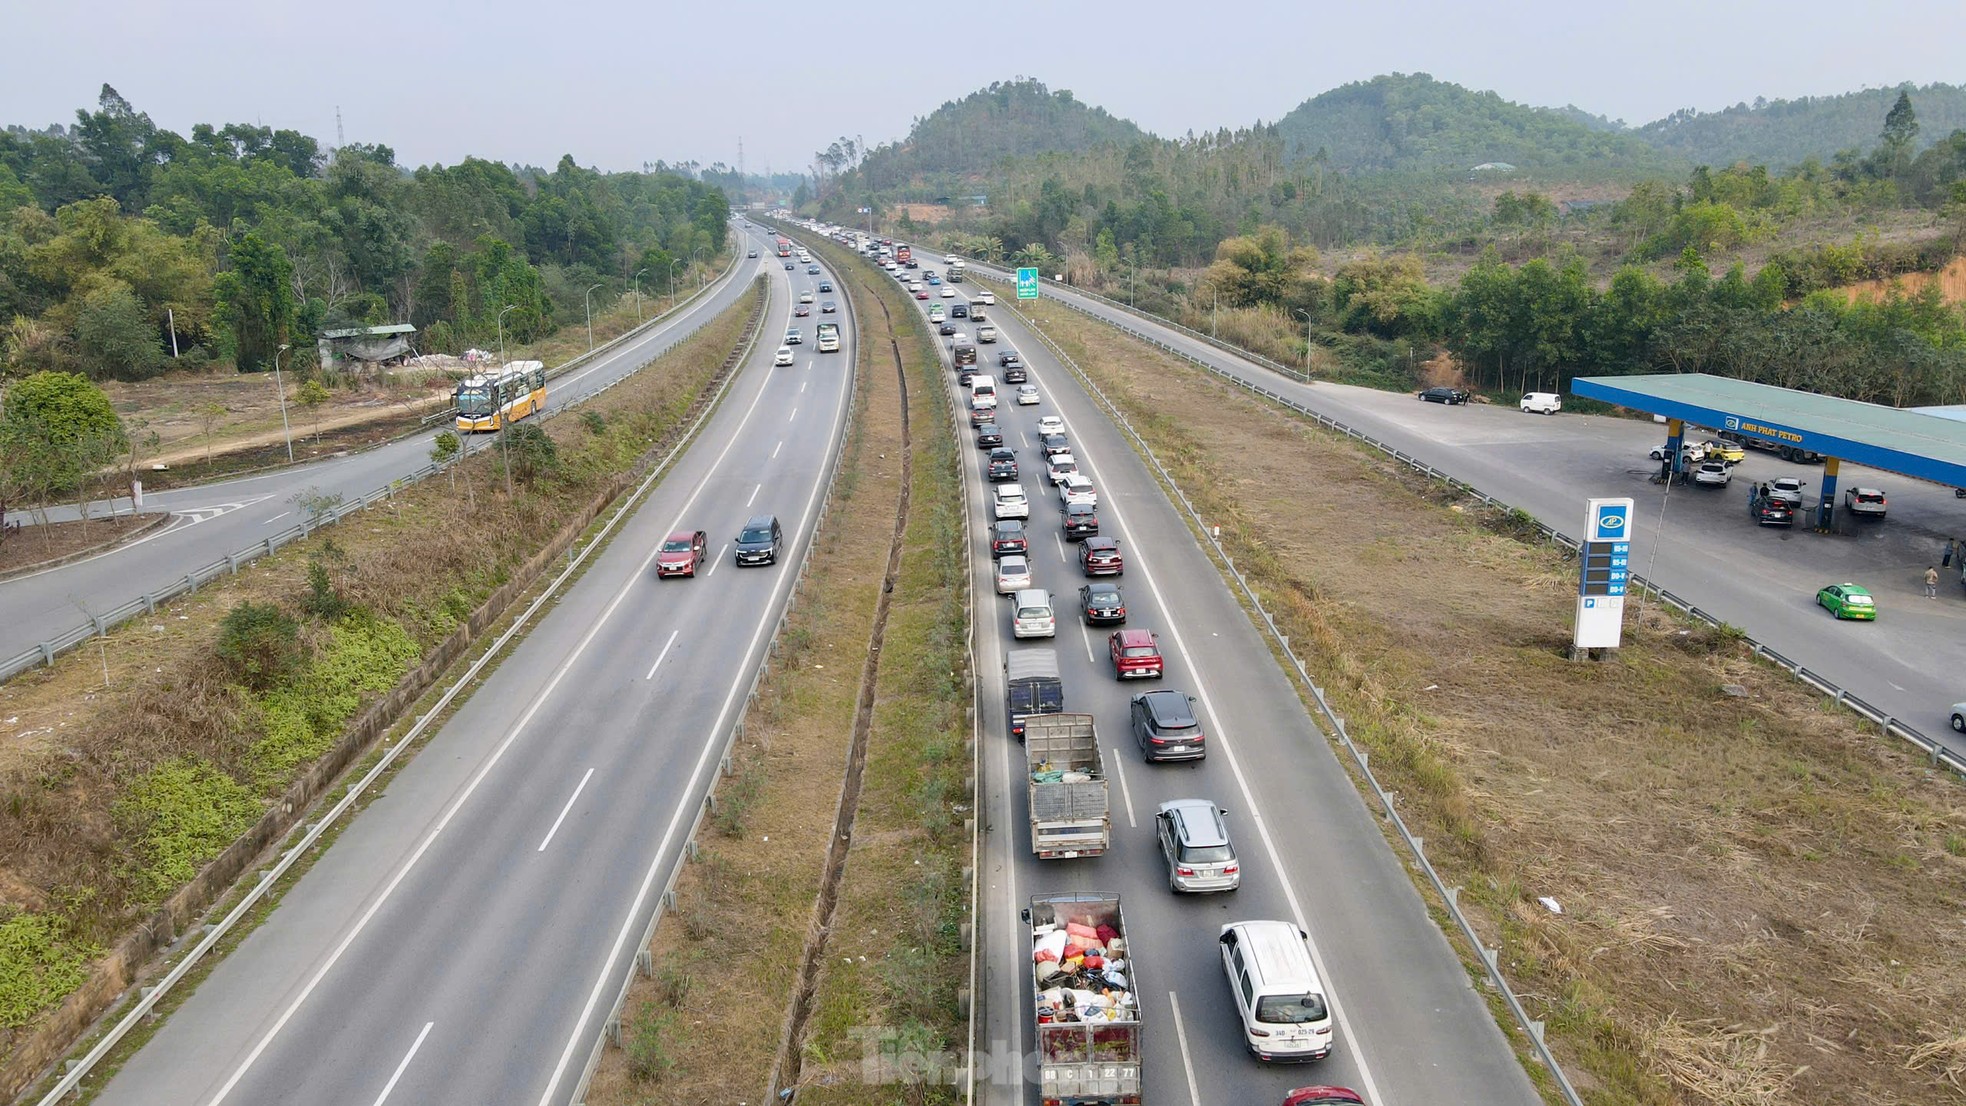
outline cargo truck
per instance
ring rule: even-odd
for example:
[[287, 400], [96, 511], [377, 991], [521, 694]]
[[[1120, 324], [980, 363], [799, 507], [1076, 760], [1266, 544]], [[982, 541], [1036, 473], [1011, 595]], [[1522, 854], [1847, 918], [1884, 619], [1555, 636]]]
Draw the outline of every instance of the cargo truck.
[[1026, 719], [1035, 715], [1056, 713], [1064, 710], [1063, 691], [1056, 651], [1049, 647], [1022, 648], [1007, 654], [1004, 664], [1006, 691], [1006, 714], [1011, 736], [1020, 742], [1024, 741]]
[[1041, 714], [1026, 718], [1024, 744], [1027, 760], [1028, 805], [1032, 851], [1041, 859], [1101, 856], [1110, 845], [1111, 831], [1108, 784], [1103, 769], [1093, 716], [1089, 714]]
[[1141, 1103], [1142, 1057], [1140, 986], [1128, 947], [1118, 894], [1086, 892], [1034, 896], [1022, 916], [1030, 924], [1036, 1000], [1035, 1016], [1041, 1103], [1062, 1106], [1135, 1106]]
[[821, 322], [816, 329], [816, 347], [819, 352], [837, 352], [839, 348], [839, 324], [829, 322]]

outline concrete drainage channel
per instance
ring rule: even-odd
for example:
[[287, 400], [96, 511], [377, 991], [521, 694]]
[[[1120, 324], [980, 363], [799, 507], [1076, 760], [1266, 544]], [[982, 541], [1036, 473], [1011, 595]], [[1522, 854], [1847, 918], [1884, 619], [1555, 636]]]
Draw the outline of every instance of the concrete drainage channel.
[[875, 293], [875, 300], [889, 324], [891, 353], [901, 393], [902, 472], [895, 522], [857, 697], [847, 765], [822, 873], [820, 892], [809, 925], [796, 982], [768, 1085], [774, 1100], [786, 1099], [799, 1082], [803, 1054], [802, 1042], [839, 897], [861, 794], [880, 662], [893, 590], [899, 579], [904, 539], [910, 518], [913, 461], [907, 375], [898, 345], [892, 336], [893, 318], [884, 300]]

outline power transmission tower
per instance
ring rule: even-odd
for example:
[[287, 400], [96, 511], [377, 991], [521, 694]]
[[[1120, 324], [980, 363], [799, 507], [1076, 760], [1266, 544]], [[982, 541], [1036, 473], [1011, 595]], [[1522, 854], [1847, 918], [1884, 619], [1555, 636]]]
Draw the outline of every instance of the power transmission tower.
[[342, 113], [338, 104], [336, 107], [336, 120], [337, 148], [345, 146], [345, 136], [343, 128]]

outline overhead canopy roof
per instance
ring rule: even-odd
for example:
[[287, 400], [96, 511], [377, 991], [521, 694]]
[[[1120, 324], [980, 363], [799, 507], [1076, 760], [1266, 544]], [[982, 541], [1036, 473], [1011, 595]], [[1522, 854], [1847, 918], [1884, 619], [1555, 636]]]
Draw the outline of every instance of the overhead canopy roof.
[[1660, 374], [1652, 375], [1575, 378], [1571, 387], [1576, 395], [1807, 450], [1873, 467], [1958, 487], [1966, 487], [1966, 425], [1952, 418], [1705, 374]]

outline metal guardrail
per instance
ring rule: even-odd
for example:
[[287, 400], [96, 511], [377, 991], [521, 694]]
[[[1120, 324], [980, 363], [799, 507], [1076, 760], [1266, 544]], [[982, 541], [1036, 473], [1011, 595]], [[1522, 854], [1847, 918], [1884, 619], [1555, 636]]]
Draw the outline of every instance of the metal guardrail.
[[[716, 780], [733, 776], [737, 768], [731, 751], [744, 732], [744, 719], [758, 699], [761, 686], [779, 651], [784, 631], [797, 606], [813, 564], [813, 556], [837, 491], [838, 479], [855, 421], [854, 404], [847, 402], [838, 449], [815, 515], [812, 534], [800, 557], [796, 577], [784, 607], [769, 634], [769, 645], [753, 672], [744, 696], [744, 707], [725, 733], [718, 772], [698, 809], [632, 959], [569, 1100], [581, 1106], [608, 1044], [621, 1046], [625, 1040], [622, 1013], [636, 975], [652, 979], [654, 966], [650, 948], [664, 914], [677, 906], [676, 886], [684, 869], [684, 862], [699, 855], [698, 839], [705, 820], [717, 811]], [[856, 358], [847, 362], [849, 396], [861, 335], [851, 297], [843, 291], [848, 319], [852, 319]], [[762, 324], [752, 338], [764, 332]]]
[[1568, 1104], [1582, 1106], [1582, 1100], [1547, 1045], [1543, 1022], [1530, 1018], [1519, 997], [1500, 970], [1499, 950], [1486, 945], [1458, 905], [1459, 887], [1447, 885], [1424, 852], [1424, 838], [1414, 834], [1397, 811], [1392, 794], [1383, 788], [1369, 766], [1369, 753], [1354, 743], [1342, 719], [1330, 705], [1322, 688], [1312, 677], [1254, 588], [1242, 574], [1184, 490], [1119, 408], [1066, 352], [1027, 315], [1018, 315], [1061, 362], [1067, 366], [1133, 443], [1186, 512], [1196, 533], [1214, 552], [1221, 566], [1260, 617], [1273, 640], [1289, 660], [1301, 682], [1311, 693], [1327, 725], [1352, 758], [1390, 822], [1454, 920], [1466, 941], [1478, 952], [1489, 979], [1508, 1006], [1513, 1017], [1525, 1028], [1539, 1059], [1555, 1079]]
[[[0, 659], [0, 683], [38, 665], [52, 665], [57, 657], [139, 615], [154, 614], [159, 605], [193, 592], [221, 576], [236, 574], [241, 567], [352, 513], [391, 498], [400, 490], [442, 471], [473, 453], [467, 448], [451, 461], [425, 465], [381, 488], [351, 500], [341, 499], [317, 511], [303, 511], [309, 516], [296, 525], [193, 570], [169, 586], [131, 599], [100, 614], [89, 613], [89, 622], [44, 641], [7, 659]], [[714, 281], [673, 306], [671, 310], [549, 371], [549, 378], [582, 366], [639, 337], [644, 329], [680, 312], [725, 283], [736, 271], [740, 258], [735, 256], [730, 266]], [[543, 421], [595, 397], [646, 367], [656, 357], [651, 357], [626, 375], [594, 391], [539, 413]], [[707, 321], [675, 337], [672, 346], [699, 332]]]
[[[317, 820], [307, 823], [305, 832], [271, 866], [263, 869], [247, 893], [216, 923], [205, 927], [202, 939], [155, 984], [140, 988], [138, 1000], [80, 1059], [70, 1060], [57, 1084], [39, 1100], [38, 1106], [54, 1106], [77, 1088], [83, 1079], [137, 1026], [149, 1018], [159, 1002], [198, 965], [209, 952], [265, 898], [298, 860], [306, 855], [337, 820], [356, 804], [373, 784], [391, 770], [404, 751], [413, 747], [424, 731], [446, 715], [450, 706], [531, 622], [532, 618], [556, 599], [561, 588], [581, 573], [589, 557], [608, 544], [607, 540], [690, 445], [718, 407], [715, 399], [704, 405], [695, 422], [622, 501], [597, 533], [569, 558], [565, 567], [412, 725], [398, 740], [388, 743], [383, 755]], [[763, 330], [763, 320], [770, 301], [767, 285], [745, 353]], [[732, 371], [720, 386], [717, 400], [737, 374]]]
[[[1315, 421], [1329, 430], [1346, 435], [1492, 508], [1519, 514], [1545, 541], [1575, 552], [1581, 548], [1580, 540], [1546, 524], [1506, 502], [1364, 432], [1152, 336], [1117, 323], [1059, 296], [1056, 302], [1191, 363], [1244, 390]], [[1903, 739], [1919, 749], [1934, 767], [1943, 767], [1966, 779], [1966, 758], [1910, 724], [1851, 693], [1819, 673], [1811, 671], [1749, 635], [1741, 635], [1753, 652], [1791, 673], [1798, 680], [1879, 727], [1881, 733]], [[1635, 572], [1630, 581], [1636, 589], [1715, 627], [1726, 625], [1723, 620]], [[1009, 283], [993, 273], [984, 279]], [[1235, 355], [1248, 361], [1251, 355], [1238, 351]]]

